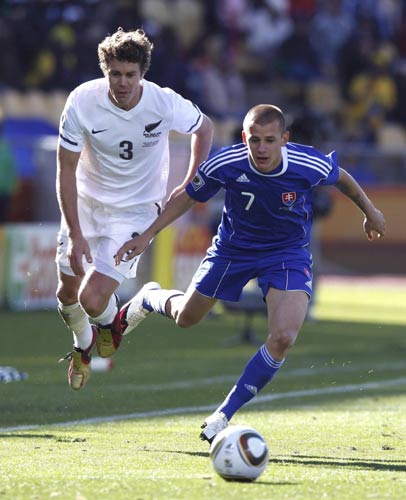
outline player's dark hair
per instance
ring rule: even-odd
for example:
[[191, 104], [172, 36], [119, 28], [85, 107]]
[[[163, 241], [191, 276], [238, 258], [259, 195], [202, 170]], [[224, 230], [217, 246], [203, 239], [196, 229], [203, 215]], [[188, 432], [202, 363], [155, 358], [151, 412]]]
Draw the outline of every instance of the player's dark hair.
[[142, 28], [135, 31], [125, 32], [121, 27], [113, 34], [105, 38], [98, 46], [98, 50], [99, 64], [104, 74], [106, 74], [109, 64], [114, 58], [120, 61], [135, 63], [139, 63], [142, 76], [148, 71], [151, 61], [151, 53], [153, 49], [153, 44], [148, 38]]
[[263, 126], [274, 121], [278, 121], [281, 129], [282, 134], [286, 129], [285, 118], [283, 113], [281, 109], [276, 106], [268, 104], [261, 104], [253, 107], [249, 110], [245, 117], [243, 125], [244, 130], [251, 124], [257, 124]]

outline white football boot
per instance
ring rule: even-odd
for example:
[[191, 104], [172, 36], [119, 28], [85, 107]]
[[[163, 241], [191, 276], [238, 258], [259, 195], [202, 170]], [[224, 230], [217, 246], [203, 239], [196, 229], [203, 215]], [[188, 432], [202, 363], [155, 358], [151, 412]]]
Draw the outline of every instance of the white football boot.
[[203, 440], [207, 440], [210, 444], [212, 442], [217, 434], [223, 430], [228, 426], [228, 420], [226, 416], [223, 412], [219, 411], [215, 411], [213, 414], [206, 418], [204, 422], [201, 427], [203, 429], [200, 434], [200, 438]]
[[143, 307], [144, 293], [149, 290], [160, 290], [161, 286], [155, 282], [147, 282], [135, 296], [120, 309], [120, 315], [122, 330], [122, 334], [126, 335], [136, 328], [140, 322], [148, 316], [152, 312]]

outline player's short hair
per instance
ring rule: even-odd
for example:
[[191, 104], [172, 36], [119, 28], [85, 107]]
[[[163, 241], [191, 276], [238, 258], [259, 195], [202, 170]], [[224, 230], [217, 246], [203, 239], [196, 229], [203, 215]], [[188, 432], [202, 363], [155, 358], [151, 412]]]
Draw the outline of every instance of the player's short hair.
[[244, 119], [243, 124], [243, 129], [246, 130], [253, 124], [257, 124], [263, 126], [274, 121], [278, 121], [281, 129], [282, 134], [286, 129], [285, 118], [283, 113], [281, 109], [276, 106], [268, 104], [260, 104], [251, 108], [247, 113]]
[[148, 71], [151, 61], [151, 53], [153, 49], [153, 44], [148, 38], [142, 29], [126, 32], [120, 27], [115, 33], [105, 38], [98, 46], [98, 50], [99, 64], [104, 74], [106, 74], [110, 61], [115, 58], [120, 61], [135, 63], [139, 63], [142, 76]]

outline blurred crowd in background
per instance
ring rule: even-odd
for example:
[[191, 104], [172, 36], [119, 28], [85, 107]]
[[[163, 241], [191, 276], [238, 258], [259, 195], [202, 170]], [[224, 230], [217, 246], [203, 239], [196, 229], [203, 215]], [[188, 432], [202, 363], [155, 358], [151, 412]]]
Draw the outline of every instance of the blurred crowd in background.
[[[194, 101], [202, 110], [219, 123], [225, 124], [229, 135], [239, 141], [241, 119], [249, 107], [260, 102], [269, 102], [278, 105], [292, 118], [293, 140], [318, 145], [328, 142], [353, 142], [376, 146], [387, 140], [396, 147], [404, 148], [406, 141], [406, 2], [401, 0], [122, 0], [40, 1], [8, 0], [0, 3], [0, 96], [11, 90], [24, 94], [39, 90], [45, 95], [57, 90], [67, 93], [82, 82], [102, 76], [97, 57], [97, 45], [103, 38], [121, 26], [127, 31], [141, 26], [154, 43], [152, 65], [146, 77], [162, 86], [168, 86]], [[216, 139], [221, 147], [222, 137], [220, 133]]]

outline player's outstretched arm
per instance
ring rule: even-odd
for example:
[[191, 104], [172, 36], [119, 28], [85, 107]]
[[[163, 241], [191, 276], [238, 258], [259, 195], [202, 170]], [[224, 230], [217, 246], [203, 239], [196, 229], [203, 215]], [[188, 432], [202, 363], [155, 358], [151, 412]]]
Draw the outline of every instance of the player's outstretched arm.
[[383, 213], [375, 207], [364, 191], [355, 179], [344, 169], [340, 168], [339, 180], [336, 186], [339, 190], [354, 202], [358, 206], [365, 216], [363, 227], [369, 241], [374, 240], [374, 233], [375, 231], [379, 239], [385, 235], [385, 219]]
[[125, 260], [129, 260], [145, 251], [152, 239], [162, 230], [182, 215], [193, 206], [197, 202], [189, 196], [185, 190], [182, 190], [178, 195], [169, 202], [167, 204], [161, 213], [149, 227], [140, 235], [127, 241], [118, 251], [115, 257], [115, 265], [119, 265], [122, 259]]

